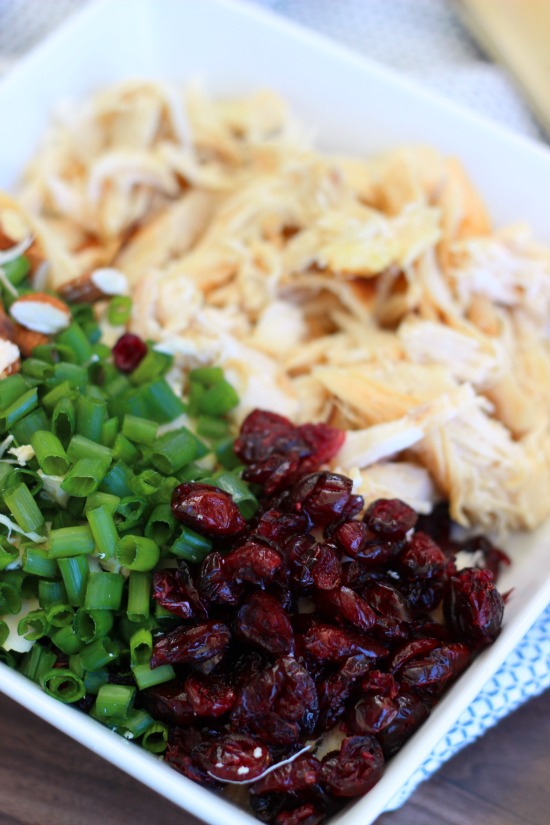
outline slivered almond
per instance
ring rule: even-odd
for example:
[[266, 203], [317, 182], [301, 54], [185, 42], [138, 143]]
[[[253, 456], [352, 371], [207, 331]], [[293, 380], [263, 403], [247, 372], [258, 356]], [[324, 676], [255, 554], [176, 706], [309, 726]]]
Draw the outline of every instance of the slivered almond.
[[20, 352], [17, 346], [11, 341], [3, 339], [0, 339], [0, 379], [19, 372], [21, 364], [20, 363]]
[[125, 275], [119, 269], [104, 267], [85, 274], [60, 286], [58, 292], [64, 299], [71, 303], [92, 303], [113, 296], [126, 294], [128, 290], [128, 281]]
[[49, 343], [50, 339], [47, 335], [26, 328], [18, 324], [14, 324], [13, 341], [19, 349], [21, 353], [24, 357], [30, 357], [34, 348], [39, 345], [43, 345]]
[[55, 334], [66, 328], [70, 324], [71, 316], [68, 306], [61, 300], [45, 293], [36, 292], [22, 296], [13, 303], [10, 309], [10, 313], [14, 320], [28, 330], [49, 335]]

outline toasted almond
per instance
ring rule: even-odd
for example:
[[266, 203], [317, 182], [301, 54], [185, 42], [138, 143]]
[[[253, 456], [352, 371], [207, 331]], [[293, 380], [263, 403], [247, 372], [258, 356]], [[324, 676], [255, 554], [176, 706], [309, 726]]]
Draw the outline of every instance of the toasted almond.
[[10, 340], [0, 339], [0, 379], [16, 373], [20, 371], [20, 352], [17, 346]]
[[6, 313], [3, 305], [0, 301], [0, 338], [9, 341], [14, 342], [15, 338], [15, 324]]
[[58, 333], [70, 324], [71, 316], [68, 306], [61, 300], [45, 293], [35, 292], [23, 296], [14, 302], [10, 309], [11, 316], [26, 329], [49, 335]]
[[14, 336], [13, 341], [19, 349], [21, 353], [24, 357], [30, 357], [34, 348], [39, 345], [43, 345], [49, 343], [50, 339], [48, 336], [42, 333], [28, 329], [18, 324], [15, 324], [13, 332]]
[[120, 270], [109, 267], [104, 267], [85, 274], [60, 286], [58, 290], [59, 294], [70, 303], [92, 303], [113, 296], [126, 294], [128, 290], [128, 281], [125, 275]]

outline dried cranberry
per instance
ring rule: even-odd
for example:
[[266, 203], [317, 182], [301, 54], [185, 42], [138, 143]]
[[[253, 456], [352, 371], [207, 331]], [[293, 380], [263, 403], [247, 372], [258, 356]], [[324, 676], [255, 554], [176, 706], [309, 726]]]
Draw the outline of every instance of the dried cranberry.
[[361, 653], [347, 659], [336, 674], [332, 674], [320, 682], [317, 687], [320, 711], [317, 729], [320, 733], [332, 728], [345, 711], [347, 701], [356, 683], [372, 666], [372, 659]]
[[238, 612], [236, 623], [237, 633], [248, 642], [263, 648], [275, 656], [294, 653], [294, 640], [292, 627], [286, 614], [277, 600], [272, 596], [264, 592], [258, 592], [253, 594]]
[[139, 336], [129, 333], [125, 333], [119, 338], [112, 350], [115, 365], [120, 371], [129, 373], [136, 369], [147, 353], [148, 349], [144, 341]]
[[225, 571], [223, 558], [219, 552], [211, 552], [206, 557], [201, 566], [198, 581], [198, 588], [202, 596], [210, 602], [217, 604], [234, 605], [238, 604], [244, 592], [243, 586], [235, 582]]
[[220, 790], [223, 786], [206, 772], [196, 765], [190, 754], [182, 751], [176, 743], [169, 743], [164, 758], [167, 764], [186, 777], [197, 783], [215, 790]]
[[343, 475], [329, 472], [320, 472], [305, 476], [291, 488], [290, 505], [295, 512], [305, 511], [316, 526], [324, 526], [344, 516], [348, 516], [350, 511], [357, 507], [357, 497], [352, 495], [353, 482]]
[[322, 762], [321, 773], [321, 780], [329, 792], [338, 797], [355, 797], [366, 793], [380, 780], [384, 766], [384, 759], [381, 747], [373, 736], [366, 735], [349, 737], [343, 740], [340, 751], [327, 754]]
[[326, 816], [325, 812], [316, 807], [313, 804], [307, 803], [292, 810], [279, 812], [274, 821], [275, 825], [319, 825], [325, 820]]
[[244, 421], [234, 446], [235, 454], [248, 466], [243, 475], [246, 480], [262, 485], [266, 494], [270, 495], [291, 484], [300, 476], [316, 469], [335, 455], [342, 445], [345, 437], [343, 432], [323, 424], [311, 424], [295, 427], [288, 419], [270, 412], [255, 410]]
[[182, 565], [179, 569], [170, 569], [154, 572], [153, 577], [153, 599], [167, 610], [184, 619], [197, 618], [208, 618], [208, 611], [205, 601], [201, 598], [194, 585], [186, 565]]
[[442, 578], [446, 570], [447, 564], [446, 558], [439, 546], [426, 534], [417, 531], [405, 546], [400, 562], [405, 575], [409, 578], [420, 579]]
[[380, 499], [371, 503], [367, 509], [363, 518], [368, 527], [372, 532], [386, 540], [394, 540], [403, 539], [408, 531], [416, 525], [418, 515], [409, 505], [398, 499]]
[[281, 553], [270, 546], [257, 541], [250, 540], [225, 556], [223, 562], [225, 571], [229, 578], [238, 584], [246, 582], [263, 586], [275, 580], [284, 581], [286, 574], [286, 570]]
[[421, 638], [409, 642], [401, 646], [394, 654], [388, 666], [388, 669], [394, 676], [410, 661], [428, 654], [432, 651], [440, 646], [440, 641], [436, 638]]
[[200, 744], [193, 749], [192, 756], [196, 764], [210, 775], [221, 781], [240, 781], [253, 779], [263, 773], [271, 763], [271, 758], [268, 748], [261, 742], [246, 734], [230, 733], [213, 742]]
[[225, 664], [225, 668], [228, 678], [237, 691], [241, 691], [247, 684], [261, 672], [265, 665], [264, 658], [258, 651], [248, 650], [239, 655], [235, 658], [231, 657], [226, 660]]
[[270, 792], [280, 792], [284, 793], [304, 791], [318, 784], [320, 773], [320, 762], [314, 755], [304, 754], [292, 761], [273, 770], [254, 785], [254, 793], [259, 794]]
[[190, 706], [196, 715], [202, 717], [219, 717], [231, 710], [236, 701], [236, 693], [229, 683], [220, 677], [216, 678], [211, 675], [207, 677], [203, 677], [197, 674], [190, 674], [185, 681], [185, 688]]
[[425, 698], [436, 697], [442, 693], [448, 682], [457, 676], [470, 662], [470, 650], [464, 645], [458, 643], [433, 649], [425, 655], [408, 661], [400, 670], [398, 678], [408, 691], [416, 693]]
[[373, 610], [376, 615], [376, 624], [373, 630], [374, 635], [386, 642], [408, 639], [410, 635], [410, 627], [413, 621], [413, 616], [405, 598], [396, 588], [389, 584], [381, 581], [370, 581], [362, 592], [363, 597]]
[[333, 539], [342, 550], [346, 554], [352, 558], [356, 558], [357, 554], [362, 550], [365, 545], [370, 534], [366, 525], [361, 521], [347, 521], [337, 527], [333, 535]]
[[445, 618], [450, 629], [462, 641], [476, 645], [491, 644], [500, 633], [504, 609], [504, 601], [493, 582], [493, 577], [490, 571], [476, 568], [465, 568], [450, 579], [448, 589], [444, 597], [443, 606]]
[[171, 724], [185, 726], [191, 724], [195, 718], [194, 710], [189, 700], [185, 686], [182, 682], [175, 680], [150, 688], [140, 693], [140, 699], [147, 710], [156, 718]]
[[364, 734], [378, 734], [392, 723], [398, 712], [398, 707], [392, 697], [379, 694], [371, 694], [360, 699], [351, 710], [347, 718], [349, 729], [355, 733]]
[[445, 552], [451, 543], [451, 529], [452, 523], [450, 518], [448, 505], [445, 501], [435, 506], [430, 514], [420, 516], [416, 525], [417, 529], [429, 535]]
[[186, 482], [176, 487], [172, 496], [172, 510], [175, 517], [180, 521], [203, 534], [213, 537], [234, 537], [243, 533], [247, 526], [236, 505], [229, 494], [211, 485], [195, 482]]
[[192, 627], [181, 627], [162, 637], [155, 643], [151, 660], [151, 668], [166, 664], [189, 664], [201, 673], [209, 674], [224, 657], [231, 639], [231, 634], [229, 630], [224, 624], [211, 620]]
[[391, 674], [377, 670], [371, 670], [363, 680], [361, 686], [363, 691], [381, 695], [388, 696], [393, 699], [399, 694], [399, 686]]
[[354, 590], [359, 590], [372, 580], [372, 572], [360, 563], [356, 561], [344, 562], [342, 565], [342, 584]]
[[353, 655], [361, 653], [373, 659], [381, 658], [387, 654], [387, 649], [377, 642], [365, 635], [354, 630], [336, 627], [329, 625], [319, 624], [312, 627], [305, 635], [302, 640], [305, 652], [315, 660], [327, 662], [340, 662]]
[[312, 526], [310, 520], [305, 512], [297, 513], [283, 513], [275, 509], [268, 509], [261, 517], [254, 530], [254, 535], [274, 543], [275, 546], [282, 546], [290, 537], [308, 533]]
[[405, 743], [429, 715], [429, 708], [421, 699], [409, 694], [401, 694], [394, 699], [397, 707], [397, 713], [392, 722], [378, 733], [378, 740], [382, 748], [385, 758], [388, 759], [400, 750]]
[[323, 612], [339, 621], [352, 625], [360, 630], [367, 631], [373, 627], [376, 621], [376, 615], [367, 602], [352, 590], [346, 587], [341, 587], [327, 592], [319, 592], [316, 596], [316, 602]]
[[342, 572], [340, 560], [333, 544], [326, 542], [319, 544], [312, 550], [307, 564], [310, 570], [314, 586], [318, 589], [324, 591], [331, 591], [339, 585], [341, 581]]
[[231, 716], [232, 726], [240, 730], [244, 729], [261, 737], [266, 742], [274, 744], [291, 744], [299, 741], [300, 736], [311, 733], [316, 723], [318, 712], [318, 703], [314, 682], [303, 666], [291, 657], [287, 656], [277, 660], [274, 665], [261, 672], [244, 687], [239, 704], [233, 711]]
[[276, 817], [288, 803], [288, 794], [276, 793], [268, 793], [256, 794], [254, 785], [252, 785], [249, 795], [249, 801], [253, 812], [257, 819], [266, 823], [273, 823]]

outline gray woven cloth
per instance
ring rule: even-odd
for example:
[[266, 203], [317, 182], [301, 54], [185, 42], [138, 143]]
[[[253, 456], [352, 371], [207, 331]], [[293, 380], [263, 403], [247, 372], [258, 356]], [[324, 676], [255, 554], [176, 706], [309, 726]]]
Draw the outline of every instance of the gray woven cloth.
[[[402, 71], [451, 98], [532, 137], [541, 137], [538, 127], [510, 81], [502, 71], [484, 59], [455, 16], [450, 3], [443, 0], [255, 0], [279, 13], [336, 39], [356, 50]], [[480, 694], [441, 742], [437, 743], [430, 757], [403, 788], [389, 807], [394, 808], [402, 804], [418, 784], [461, 748], [471, 742], [530, 697], [537, 695], [550, 686], [550, 608], [548, 608]], [[87, 0], [0, 0], [0, 70], [5, 69]]]

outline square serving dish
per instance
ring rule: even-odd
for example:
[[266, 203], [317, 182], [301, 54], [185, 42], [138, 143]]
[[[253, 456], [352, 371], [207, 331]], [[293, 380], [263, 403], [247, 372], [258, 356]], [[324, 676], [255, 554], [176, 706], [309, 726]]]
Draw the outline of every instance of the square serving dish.
[[[541, 238], [550, 242], [550, 229], [545, 202], [550, 186], [550, 152], [450, 103], [331, 42], [250, 5], [229, 0], [116, 0], [101, 0], [89, 6], [27, 57], [0, 85], [0, 122], [3, 126], [0, 156], [0, 189], [12, 188], [47, 124], [50, 112], [61, 101], [85, 96], [100, 86], [131, 77], [146, 77], [181, 82], [198, 75], [213, 94], [243, 94], [267, 85], [285, 96], [299, 116], [316, 130], [320, 147], [362, 155], [410, 142], [428, 143], [460, 157], [484, 195], [497, 225], [523, 218], [529, 222]], [[500, 582], [502, 591], [515, 588], [507, 606], [503, 631], [496, 643], [481, 655], [448, 693], [414, 737], [390, 763], [380, 783], [365, 797], [356, 801], [331, 821], [340, 825], [371, 824], [471, 702], [550, 600], [550, 523], [533, 534], [514, 536], [506, 545], [514, 562]], [[249, 814], [192, 782], [91, 719], [43, 694], [36, 685], [0, 664], [0, 690], [52, 724], [181, 807], [213, 825], [240, 825], [256, 822]]]

